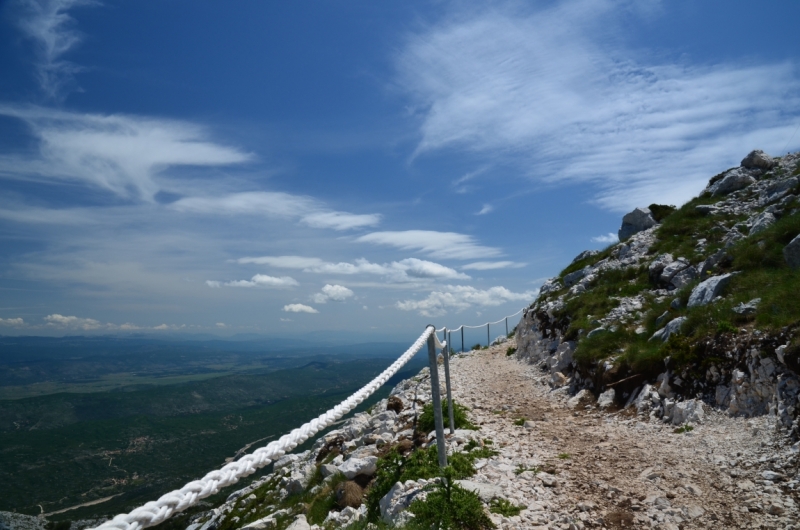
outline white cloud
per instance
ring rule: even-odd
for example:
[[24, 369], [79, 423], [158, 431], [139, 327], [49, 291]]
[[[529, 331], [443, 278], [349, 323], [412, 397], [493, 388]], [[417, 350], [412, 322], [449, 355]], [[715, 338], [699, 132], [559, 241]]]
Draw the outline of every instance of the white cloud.
[[6, 319], [0, 318], [0, 326], [20, 327], [25, 325], [23, 318], [10, 318]]
[[237, 259], [236, 262], [240, 264], [252, 264], [267, 265], [280, 268], [299, 269], [306, 269], [323, 265], [325, 262], [318, 258], [311, 258], [299, 256], [263, 256], [261, 257], [245, 257]]
[[88, 318], [81, 318], [74, 316], [65, 316], [58, 314], [52, 314], [45, 317], [44, 318], [48, 326], [73, 329], [92, 330], [109, 327], [94, 319]]
[[493, 206], [489, 204], [485, 204], [480, 211], [475, 214], [478, 215], [483, 215], [491, 212], [495, 209], [494, 208]]
[[363, 258], [357, 259], [352, 263], [348, 262], [326, 262], [318, 258], [312, 258], [297, 256], [264, 256], [262, 257], [248, 257], [237, 259], [237, 263], [268, 265], [280, 268], [298, 269], [308, 273], [353, 275], [360, 274], [369, 274], [382, 276], [391, 282], [411, 282], [426, 281], [436, 279], [471, 279], [468, 275], [459, 272], [449, 267], [433, 262], [416, 258], [410, 258], [383, 264], [373, 263]]
[[612, 232], [606, 233], [608, 234], [592, 237], [591, 240], [593, 242], [598, 243], [611, 244], [619, 242], [618, 235]]
[[337, 230], [346, 230], [374, 226], [380, 223], [381, 216], [377, 214], [356, 214], [328, 210], [320, 201], [310, 197], [278, 192], [251, 191], [231, 194], [218, 197], [191, 197], [180, 199], [172, 204], [173, 209], [184, 212], [225, 215], [257, 215], [298, 220], [302, 223], [315, 228], [327, 228]]
[[774, 152], [782, 148], [794, 129], [800, 105], [800, 82], [796, 63], [782, 63], [697, 65], [668, 63], [650, 51], [625, 48], [624, 39], [614, 36], [624, 22], [630, 23], [632, 3], [606, 0], [568, 0], [555, 3], [513, 3], [457, 13], [411, 36], [397, 57], [398, 84], [403, 87], [422, 120], [417, 155], [452, 147], [483, 155], [485, 159], [517, 160], [534, 178], [551, 183], [594, 183], [598, 204], [618, 211], [655, 202], [678, 204], [693, 196], [711, 175], [737, 162], [754, 147]]
[[514, 301], [521, 301], [528, 302], [534, 299], [539, 291], [530, 291], [522, 293], [515, 293], [501, 286], [497, 286], [482, 290], [471, 286], [447, 285], [439, 291], [433, 291], [424, 300], [412, 300], [400, 301], [395, 304], [397, 308], [406, 311], [418, 311], [421, 316], [432, 317], [445, 315], [448, 309], [454, 309], [459, 312], [474, 306], [495, 306]]
[[282, 322], [290, 322], [294, 321], [292, 319], [284, 318], [282, 318], [278, 319]]
[[470, 263], [461, 267], [462, 270], [488, 270], [510, 268], [520, 268], [525, 266], [525, 263], [510, 261], [481, 261]]
[[109, 116], [74, 113], [41, 108], [0, 106], [0, 115], [18, 118], [24, 121], [39, 142], [39, 154], [37, 158], [8, 155], [0, 157], [0, 176], [20, 179], [81, 181], [90, 185], [106, 189], [122, 197], [135, 197], [150, 201], [160, 189], [159, 177], [166, 169], [176, 166], [218, 166], [242, 163], [251, 160], [252, 156], [237, 149], [213, 143], [205, 129], [187, 122], [120, 115]]
[[[256, 274], [249, 280], [237, 280], [226, 282], [223, 285], [231, 287], [242, 287], [249, 288], [254, 287], [283, 288], [294, 287], [300, 285], [297, 281], [290, 277], [286, 276], [280, 277], [276, 277], [260, 274]], [[206, 281], [207, 285], [214, 287], [219, 287], [220, 282], [212, 281]]]
[[222, 282], [214, 280], [208, 280], [204, 283], [210, 287], [215, 288], [219, 288], [222, 286]]
[[228, 327], [228, 325], [222, 322], [217, 322], [216, 325], [217, 328], [219, 328], [223, 329]]
[[406, 231], [392, 231], [374, 232], [357, 238], [356, 241], [391, 246], [405, 250], [418, 250], [436, 258], [463, 259], [472, 259], [499, 256], [502, 252], [496, 248], [482, 246], [476, 243], [472, 236], [458, 233], [420, 230], [408, 230]]
[[309, 306], [302, 304], [294, 303], [296, 304], [288, 304], [283, 307], [283, 311], [287, 312], [302, 313], [300, 312], [310, 313], [314, 314], [319, 312], [317, 310]]
[[329, 301], [333, 301], [340, 302], [344, 301], [348, 298], [354, 296], [354, 292], [346, 287], [339, 285], [326, 284], [322, 289], [320, 293], [316, 293], [312, 298], [315, 303], [325, 303]]
[[47, 95], [54, 98], [58, 97], [67, 89], [74, 85], [74, 74], [82, 70], [82, 68], [61, 58], [67, 52], [81, 41], [81, 35], [71, 27], [75, 20], [66, 13], [71, 8], [96, 3], [91, 0], [23, 0], [17, 3], [23, 8], [22, 16], [18, 23], [26, 35], [35, 41], [37, 54], [39, 58], [37, 66], [39, 82]]

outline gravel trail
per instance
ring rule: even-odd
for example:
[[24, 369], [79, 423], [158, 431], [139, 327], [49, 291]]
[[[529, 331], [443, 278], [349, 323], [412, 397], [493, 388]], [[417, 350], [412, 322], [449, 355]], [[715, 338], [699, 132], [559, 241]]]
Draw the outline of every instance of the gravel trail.
[[[493, 516], [499, 528], [651, 528], [674, 529], [711, 528], [800, 528], [796, 493], [786, 481], [797, 474], [797, 458], [791, 447], [779, 444], [767, 418], [732, 418], [707, 408], [705, 421], [687, 433], [676, 433], [674, 426], [633, 416], [629, 411], [601, 412], [593, 401], [568, 404], [569, 396], [563, 390], [553, 391], [547, 383], [549, 374], [504, 354], [512, 342], [452, 359], [453, 398], [471, 408], [471, 419], [481, 427], [481, 437], [492, 440], [500, 455], [492, 459], [478, 462], [479, 470], [473, 481], [501, 487], [503, 496], [526, 509], [514, 517]], [[522, 417], [527, 421], [524, 426], [514, 424]]]

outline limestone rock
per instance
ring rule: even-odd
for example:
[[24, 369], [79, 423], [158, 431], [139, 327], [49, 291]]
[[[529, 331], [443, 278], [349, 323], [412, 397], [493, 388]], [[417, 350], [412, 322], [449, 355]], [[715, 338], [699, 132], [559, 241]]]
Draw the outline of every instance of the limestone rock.
[[732, 278], [734, 274], [729, 273], [711, 277], [697, 285], [692, 291], [687, 306], [692, 307], [700, 306], [708, 304], [715, 298], [720, 295], [723, 290], [728, 284]]
[[455, 482], [465, 489], [476, 493], [483, 501], [488, 503], [490, 501], [494, 498], [498, 498], [503, 496], [503, 489], [500, 487], [495, 485], [476, 482], [468, 480], [456, 480]]
[[697, 278], [698, 274], [697, 270], [684, 258], [677, 258], [679, 259], [666, 265], [659, 276], [659, 280], [664, 284], [678, 289], [688, 284], [692, 281]]
[[561, 290], [562, 286], [558, 277], [554, 278], [551, 278], [544, 282], [544, 283], [540, 288], [540, 294], [546, 294], [554, 291]]
[[372, 476], [377, 470], [377, 464], [378, 458], [374, 456], [370, 456], [365, 458], [356, 458], [352, 457], [339, 466], [338, 469], [346, 478], [351, 479], [358, 475], [362, 475]]
[[749, 315], [755, 313], [757, 309], [758, 305], [761, 301], [761, 298], [756, 298], [746, 303], [741, 303], [734, 307], [733, 310], [736, 313], [742, 315]]
[[749, 173], [748, 171], [740, 168], [736, 168], [725, 173], [724, 177], [715, 183], [711, 185], [708, 189], [713, 196], [719, 196], [726, 195], [745, 188], [757, 182]]
[[785, 259], [788, 265], [792, 268], [800, 268], [800, 235], [798, 235], [784, 248], [783, 253]]
[[752, 226], [750, 230], [750, 236], [755, 235], [765, 230], [774, 224], [777, 220], [773, 214], [769, 212], [763, 212], [754, 219]]
[[622, 221], [622, 225], [618, 233], [618, 237], [620, 241], [626, 240], [636, 233], [643, 231], [656, 225], [656, 222], [648, 208], [637, 208], [625, 215]]
[[748, 169], [757, 169], [768, 170], [775, 166], [775, 162], [772, 157], [761, 150], [753, 150], [741, 162], [741, 166]]
[[671, 421], [673, 425], [680, 425], [684, 423], [702, 423], [704, 418], [704, 414], [702, 402], [694, 399], [674, 404], [672, 412], [672, 419]]
[[587, 389], [582, 389], [574, 396], [567, 401], [567, 405], [571, 408], [575, 408], [579, 406], [583, 401], [592, 399], [592, 393]]
[[682, 324], [686, 321], [686, 317], [678, 317], [669, 322], [665, 327], [655, 332], [649, 340], [659, 339], [665, 342], [668, 340], [669, 336], [680, 331]]
[[608, 408], [614, 404], [615, 395], [615, 391], [612, 387], [599, 395], [597, 403], [600, 409], [604, 409]]
[[297, 516], [296, 520], [285, 530], [309, 530], [312, 528], [307, 521], [305, 515], [302, 514]]

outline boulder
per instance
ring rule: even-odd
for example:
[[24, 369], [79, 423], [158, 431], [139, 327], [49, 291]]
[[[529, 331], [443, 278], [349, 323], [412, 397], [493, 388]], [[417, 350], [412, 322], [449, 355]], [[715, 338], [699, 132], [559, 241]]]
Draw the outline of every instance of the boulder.
[[305, 515], [302, 514], [297, 516], [293, 523], [285, 530], [309, 530], [312, 528], [307, 521]]
[[800, 268], [800, 235], [798, 235], [784, 248], [783, 253], [785, 259], [788, 265], [792, 268]]
[[696, 212], [702, 215], [707, 215], [711, 214], [711, 215], [715, 214], [718, 210], [717, 206], [709, 205], [697, 205], [695, 208]]
[[499, 486], [471, 481], [469, 480], [456, 480], [455, 482], [464, 489], [475, 492], [484, 502], [488, 503], [494, 498], [501, 498], [503, 494], [503, 489]]
[[722, 196], [746, 188], [757, 181], [752, 177], [747, 170], [738, 168], [726, 172], [724, 177], [710, 186], [707, 190], [714, 196]]
[[563, 279], [564, 284], [566, 287], [570, 287], [586, 276], [587, 270], [585, 269], [581, 269], [565, 275]]
[[597, 403], [599, 408], [604, 409], [608, 408], [614, 404], [615, 395], [615, 391], [612, 387], [599, 395]]
[[687, 306], [692, 307], [700, 306], [708, 304], [716, 298], [730, 282], [733, 276], [732, 272], [725, 274], [711, 277], [697, 285], [692, 291]]
[[571, 408], [575, 408], [579, 406], [584, 400], [588, 401], [593, 399], [591, 392], [587, 389], [582, 389], [574, 396], [567, 400], [567, 406]]
[[750, 315], [756, 312], [758, 305], [761, 301], [761, 298], [756, 298], [746, 303], [741, 303], [734, 307], [733, 310], [736, 313], [742, 315]]
[[625, 215], [622, 221], [622, 225], [618, 233], [618, 237], [620, 241], [624, 241], [637, 233], [652, 227], [657, 224], [648, 208], [637, 208]]
[[347, 479], [352, 479], [358, 475], [362, 475], [372, 476], [377, 470], [377, 465], [378, 457], [373, 456], [362, 458], [354, 458], [352, 457], [339, 466], [338, 469]]
[[757, 169], [768, 170], [777, 165], [772, 157], [761, 150], [753, 150], [741, 162], [741, 166], [747, 169]]
[[665, 327], [655, 332], [649, 340], [659, 339], [665, 342], [668, 340], [669, 336], [680, 331], [682, 324], [686, 321], [687, 317], [678, 317], [669, 322]]
[[562, 286], [559, 280], [556, 276], [555, 278], [551, 278], [544, 282], [544, 283], [540, 288], [539, 293], [543, 295], [554, 291], [561, 290]]
[[797, 187], [800, 181], [797, 177], [792, 177], [787, 179], [775, 182], [768, 186], [765, 192], [767, 196], [765, 202], [767, 203], [771, 203], [783, 198], [793, 189]]
[[704, 416], [703, 406], [701, 401], [694, 399], [678, 403], [676, 403], [673, 408], [672, 413], [672, 425], [680, 425], [684, 423], [702, 423]]
[[655, 282], [659, 279], [662, 273], [666, 266], [675, 261], [672, 255], [667, 253], [668, 254], [662, 254], [656, 257], [650, 264], [648, 268], [649, 275], [651, 280]]
[[697, 270], [684, 258], [678, 258], [678, 260], [671, 262], [664, 268], [659, 276], [659, 280], [664, 284], [678, 289], [690, 283], [697, 278], [698, 274]]
[[761, 212], [753, 221], [753, 223], [750, 229], [750, 236], [754, 235], [764, 231], [772, 225], [777, 221], [776, 217], [770, 212]]

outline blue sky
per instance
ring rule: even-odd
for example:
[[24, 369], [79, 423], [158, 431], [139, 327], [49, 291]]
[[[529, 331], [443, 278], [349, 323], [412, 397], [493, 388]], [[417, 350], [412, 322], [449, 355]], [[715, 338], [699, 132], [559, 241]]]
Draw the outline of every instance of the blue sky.
[[653, 202], [679, 204], [697, 194], [712, 175], [735, 165], [754, 147], [775, 155], [800, 148], [800, 82], [797, 2], [677, 1], [576, 0], [529, 2], [270, 2], [15, 0], [0, 6], [0, 334], [148, 333], [169, 332], [296, 334], [320, 329], [397, 337], [415, 335], [427, 322], [454, 327], [502, 317], [531, 302], [542, 280], [559, 272], [579, 251], [611, 244], [624, 212]]

